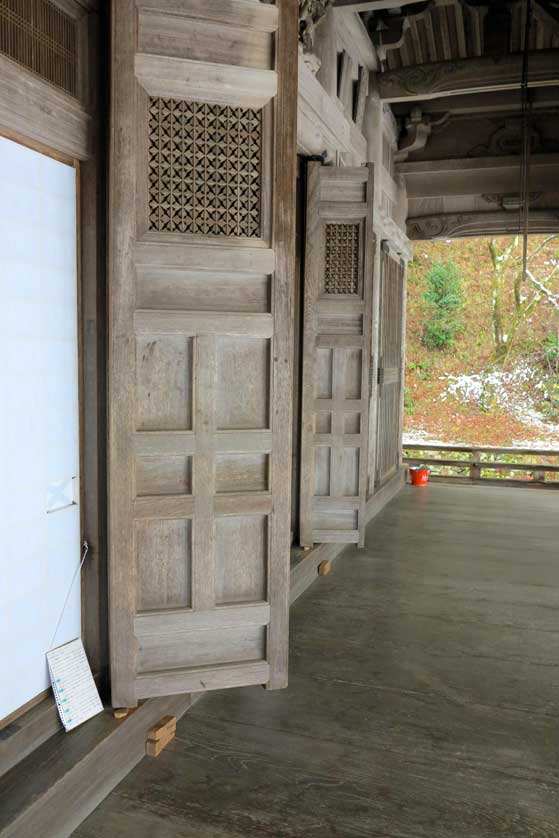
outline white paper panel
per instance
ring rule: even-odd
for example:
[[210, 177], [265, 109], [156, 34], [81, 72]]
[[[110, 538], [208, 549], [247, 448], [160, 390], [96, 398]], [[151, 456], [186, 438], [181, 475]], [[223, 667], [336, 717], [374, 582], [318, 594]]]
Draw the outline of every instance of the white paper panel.
[[[72, 503], [71, 488], [79, 467], [77, 333], [76, 185], [75, 169], [6, 139], [0, 137], [0, 296], [0, 549], [0, 720], [49, 686], [46, 655], [74, 571], [80, 560], [79, 505]], [[57, 645], [80, 635], [80, 587], [78, 578], [56, 639]]]

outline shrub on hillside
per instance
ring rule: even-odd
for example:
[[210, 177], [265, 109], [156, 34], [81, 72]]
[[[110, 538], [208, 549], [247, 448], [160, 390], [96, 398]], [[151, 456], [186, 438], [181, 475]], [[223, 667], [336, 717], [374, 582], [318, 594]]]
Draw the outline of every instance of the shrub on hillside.
[[462, 312], [465, 301], [461, 275], [456, 265], [451, 259], [445, 262], [435, 262], [427, 276], [427, 289], [422, 296], [425, 305], [424, 314], [425, 319], [422, 338], [424, 345], [430, 348], [443, 349], [452, 346], [463, 325]]

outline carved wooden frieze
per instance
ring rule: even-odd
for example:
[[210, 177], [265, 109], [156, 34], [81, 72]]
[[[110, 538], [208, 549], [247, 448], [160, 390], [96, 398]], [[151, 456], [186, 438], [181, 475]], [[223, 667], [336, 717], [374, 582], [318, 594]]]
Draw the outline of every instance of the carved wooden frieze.
[[[379, 92], [381, 100], [390, 101], [404, 101], [421, 98], [427, 98], [448, 93], [458, 94], [486, 90], [497, 90], [520, 86], [521, 55], [511, 54], [503, 56], [484, 56], [474, 60], [464, 59], [409, 66], [381, 74], [379, 78]], [[554, 50], [543, 50], [532, 53], [530, 63], [530, 80], [532, 86], [559, 82], [559, 64]]]
[[[512, 235], [520, 232], [520, 222], [519, 213], [504, 210], [499, 212], [478, 212], [455, 214], [444, 214], [423, 216], [410, 219], [407, 225], [407, 235], [412, 240], [445, 239], [478, 236], [505, 235]], [[530, 213], [529, 225], [530, 233], [539, 234], [556, 232], [559, 228], [559, 208], [555, 210], [535, 210]]]
[[[521, 153], [523, 141], [523, 122], [521, 117], [513, 117], [505, 120], [489, 138], [487, 143], [477, 145], [469, 152], [468, 156], [493, 156], [517, 154]], [[540, 133], [535, 126], [531, 128], [531, 149], [532, 153], [542, 152], [542, 141]]]
[[149, 229], [154, 231], [255, 238], [261, 236], [261, 178], [262, 112], [257, 110], [156, 97], [149, 100]]
[[325, 233], [325, 255], [324, 288], [326, 294], [358, 294], [359, 280], [360, 223], [327, 223]]

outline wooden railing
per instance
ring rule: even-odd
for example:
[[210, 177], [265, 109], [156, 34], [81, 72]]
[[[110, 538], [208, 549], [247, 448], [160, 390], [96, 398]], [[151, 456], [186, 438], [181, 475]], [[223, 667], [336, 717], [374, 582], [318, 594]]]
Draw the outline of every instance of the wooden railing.
[[491, 485], [554, 489], [559, 487], [559, 451], [555, 450], [430, 444], [426, 443], [408, 443], [403, 441], [403, 462], [408, 465], [428, 465], [431, 470], [431, 480], [442, 482], [482, 483]]

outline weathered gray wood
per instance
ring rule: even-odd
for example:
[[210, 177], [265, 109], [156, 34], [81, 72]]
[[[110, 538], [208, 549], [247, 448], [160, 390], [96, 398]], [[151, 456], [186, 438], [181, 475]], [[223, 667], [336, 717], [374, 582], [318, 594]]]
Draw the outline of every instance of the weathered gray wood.
[[6, 773], [56, 733], [60, 732], [62, 728], [57, 708], [54, 699], [50, 697], [42, 701], [22, 716], [3, 728], [0, 743], [0, 777]]
[[272, 66], [273, 56], [273, 43], [272, 32], [264, 32], [253, 29], [231, 26], [227, 36], [219, 22], [193, 17], [179, 17], [175, 14], [155, 12], [139, 8], [138, 29], [139, 48], [140, 52], [179, 58], [201, 59], [213, 63], [237, 64], [260, 69], [268, 69]]
[[[538, 470], [544, 472], [557, 473], [559, 470], [559, 465], [551, 465], [528, 463], [523, 463], [493, 462], [481, 460], [477, 458], [472, 461], [463, 461], [448, 459], [442, 459], [430, 458], [426, 459], [406, 457], [405, 460], [408, 464], [418, 464], [452, 466], [469, 468], [472, 464], [478, 468], [491, 470], [522, 471], [534, 471]], [[555, 456], [559, 456], [556, 452]]]
[[[308, 167], [304, 294], [300, 518], [300, 541], [303, 546], [311, 546], [314, 542], [355, 541], [357, 531], [362, 542], [364, 535], [363, 517], [367, 486], [368, 384], [372, 306], [372, 280], [374, 255], [373, 204], [374, 183], [372, 167], [346, 168], [322, 167], [314, 163]], [[335, 236], [354, 235], [352, 246], [338, 245]], [[313, 499], [323, 496], [319, 514]], [[359, 501], [350, 508], [346, 503], [349, 496]]]
[[219, 103], [225, 105], [260, 108], [266, 104], [277, 94], [277, 76], [275, 71], [250, 68], [240, 66], [221, 64], [145, 54], [137, 54], [135, 61], [135, 74], [149, 95]]
[[4, 838], [64, 838], [72, 833], [84, 819], [130, 771], [145, 756], [145, 742], [148, 729], [168, 713], [179, 718], [196, 702], [197, 696], [184, 695], [178, 697], [153, 700], [144, 704], [124, 722], [118, 722], [107, 713], [97, 716], [70, 736], [61, 733], [62, 740], [55, 736], [38, 751], [0, 781], [0, 835]]
[[270, 618], [270, 608], [268, 603], [256, 603], [249, 606], [243, 605], [235, 607], [229, 606], [218, 608], [208, 612], [199, 612], [187, 614], [179, 610], [154, 612], [138, 615], [135, 619], [135, 632], [137, 637], [156, 635], [162, 633], [182, 632], [197, 629], [209, 629], [230, 628], [239, 626], [266, 625]]
[[333, 11], [330, 7], [325, 12], [324, 16], [317, 27], [315, 32], [313, 50], [320, 62], [316, 77], [322, 87], [330, 97], [335, 98], [338, 94], [337, 63], [337, 42], [336, 23]]
[[556, 500], [551, 494], [428, 486], [425, 490], [404, 489], [376, 520], [368, 550], [347, 549], [342, 560], [295, 604], [292, 613], [292, 670], [289, 690], [272, 695], [255, 688], [217, 693], [198, 703], [157, 765], [144, 761], [80, 828], [75, 838], [103, 838], [117, 834], [169, 838], [180, 833], [226, 838], [281, 832], [286, 835], [405, 836], [411, 838], [494, 838], [498, 834], [555, 836], [556, 828], [556, 788], [559, 772], [555, 741], [556, 658], [559, 640], [555, 616], [559, 578], [556, 560]]
[[[141, 1], [138, 33], [131, 6], [114, 6], [113, 98], [115, 131], [112, 146], [113, 200], [112, 204], [111, 349], [112, 645], [113, 703], [128, 706], [148, 696], [255, 683], [281, 688], [287, 681], [289, 553], [293, 231], [295, 168], [297, 5], [294, 0], [283, 0], [275, 10], [241, 0], [212, 1], [205, 22], [199, 0], [175, 3]], [[170, 141], [162, 126], [169, 113], [186, 113], [174, 100], [193, 99], [210, 119], [232, 120], [226, 139], [211, 134], [225, 160], [239, 141], [239, 166], [247, 165], [248, 176], [228, 181], [231, 164], [207, 150], [216, 178], [221, 178], [229, 221], [225, 224], [219, 207], [201, 202], [197, 189], [188, 221], [165, 195], [167, 170], [153, 172], [152, 146]], [[251, 66], [250, 44], [273, 45], [273, 67]], [[173, 150], [176, 175], [191, 166], [192, 155]], [[265, 602], [270, 618], [255, 626], [253, 605]], [[194, 156], [200, 179], [209, 178], [207, 161]], [[254, 203], [254, 223], [244, 221], [244, 200]], [[231, 606], [234, 630], [221, 615]], [[245, 145], [258, 142], [244, 164]], [[239, 612], [244, 606], [247, 623], [243, 626]], [[151, 102], [145, 91], [164, 100]], [[236, 109], [219, 110], [224, 101]], [[262, 110], [258, 117], [245, 107]]]
[[540, 489], [553, 491], [559, 488], [559, 481], [550, 481], [544, 482], [536, 481], [518, 480], [506, 478], [473, 478], [470, 476], [455, 476], [431, 475], [430, 482], [463, 485], [475, 487], [481, 484], [486, 486], [507, 488]]
[[363, 129], [363, 125], [367, 96], [368, 98], [369, 86], [369, 71], [367, 67], [360, 67], [359, 74], [357, 97], [354, 116], [354, 121], [357, 127], [361, 130]]
[[82, 160], [88, 159], [92, 152], [90, 130], [91, 117], [85, 106], [69, 94], [56, 88], [33, 73], [20, 66], [3, 55], [0, 55], [0, 131], [11, 137], [29, 139], [68, 156]]
[[216, 248], [207, 243], [198, 243], [194, 246], [182, 236], [178, 242], [172, 233], [163, 239], [148, 233], [134, 247], [136, 265], [151, 270], [162, 268], [175, 268], [184, 272], [186, 267], [190, 270], [206, 270], [209, 261], [215, 273], [226, 271], [234, 275], [252, 273], [261, 274], [270, 273], [274, 270], [275, 260], [274, 251], [266, 247], [251, 247], [248, 241], [225, 240], [222, 247]]
[[[513, 447], [504, 447], [488, 446], [484, 447], [476, 445], [474, 450], [480, 453], [499, 454], [512, 454], [526, 456], [559, 456], [559, 452], [554, 449], [549, 449]], [[472, 446], [460, 445], [452, 445], [428, 443], [409, 443], [404, 440], [402, 446], [408, 450], [421, 450], [446, 452], [471, 453], [473, 449]]]
[[193, 693], [251, 685], [259, 685], [268, 683], [270, 679], [270, 668], [268, 664], [262, 661], [251, 663], [230, 664], [217, 667], [206, 667], [200, 666], [190, 669], [174, 669], [146, 674], [139, 674], [136, 679], [136, 693], [137, 699], [178, 694], [184, 694], [186, 690]]
[[[0, 785], [0, 832], [11, 835], [23, 823], [30, 836], [39, 835], [43, 838], [59, 838], [70, 833], [120, 781], [144, 754], [146, 731], [167, 712], [180, 717], [200, 696], [194, 695], [173, 699], [151, 699], [137, 711], [121, 722], [116, 722], [107, 714], [96, 718], [69, 737], [62, 736], [48, 744], [33, 759], [34, 790], [31, 799], [28, 781], [29, 771], [25, 764]], [[318, 567], [324, 560], [332, 563], [345, 549], [345, 544], [322, 544], [307, 553], [295, 554], [290, 574], [290, 603], [294, 602], [318, 577]], [[248, 608], [244, 605], [216, 609], [205, 614], [197, 612], [195, 619], [199, 628], [209, 629], [264, 625], [269, 621], [270, 609], [267, 603], [256, 603]], [[168, 628], [174, 633], [181, 634], [187, 625], [183, 611], [163, 611], [138, 616], [135, 621], [139, 638], [152, 636]], [[388, 488], [398, 492], [402, 485], [401, 479], [397, 486], [394, 480], [375, 496], [375, 509], [369, 503], [367, 508], [368, 520], [389, 501]], [[31, 711], [39, 721], [47, 714], [57, 730], [61, 729], [54, 703], [45, 703]], [[0, 741], [0, 768], [7, 770], [12, 753], [10, 738]], [[64, 776], [60, 785], [59, 766], [63, 766]], [[59, 795], [63, 795], [64, 805], [60, 805]], [[6, 806], [6, 794], [10, 802]]]
[[375, 471], [375, 487], [380, 487], [395, 474], [399, 467], [401, 451], [401, 435], [403, 411], [403, 357], [405, 334], [405, 266], [386, 244], [381, 257], [379, 325], [378, 382], [376, 388], [377, 407], [375, 453], [376, 466]]
[[[520, 87], [522, 55], [518, 54], [487, 56], [406, 67], [399, 70], [392, 70], [379, 76], [379, 93], [382, 100], [393, 102], [411, 101], [421, 99], [427, 99], [445, 95], [455, 95], [493, 90], [506, 90]], [[559, 77], [556, 54], [554, 50], [540, 50], [531, 52], [529, 57], [530, 69], [530, 86], [535, 87], [557, 84]]]
[[83, 535], [89, 546], [88, 557], [81, 573], [82, 614], [82, 637], [92, 670], [104, 691], [109, 667], [108, 624], [106, 490], [107, 435], [106, 382], [107, 309], [106, 302], [106, 237], [103, 232], [106, 196], [105, 187], [104, 133], [102, 122], [103, 71], [100, 59], [101, 26], [98, 14], [84, 14], [79, 24], [81, 32], [80, 67], [84, 101], [91, 118], [89, 133], [90, 156], [81, 162], [79, 175], [80, 259], [81, 286], [80, 290], [81, 316], [82, 385], [81, 440], [83, 451], [81, 466]]
[[170, 311], [137, 311], [134, 318], [135, 331], [139, 334], [176, 334], [195, 335], [200, 332], [214, 334], [270, 338], [273, 333], [273, 318], [271, 314], [239, 314], [225, 313]]
[[[559, 488], [559, 481], [545, 480], [546, 472], [553, 474], [559, 472], [559, 464], [534, 463], [533, 458], [538, 456], [559, 458], [559, 452], [551, 450], [538, 450], [489, 447], [454, 446], [428, 444], [424, 447], [420, 444], [403, 445], [407, 451], [422, 451], [446, 453], [469, 454], [468, 460], [445, 457], [430, 457], [424, 458], [405, 456], [404, 461], [408, 466], [420, 464], [468, 469], [468, 476], [452, 474], [446, 475], [432, 474], [432, 480], [450, 482], [454, 480], [459, 482], [482, 483], [489, 485], [518, 486], [522, 487]], [[483, 469], [502, 472], [515, 471], [532, 472], [534, 482], [508, 477], [500, 479], [486, 477], [481, 475]], [[485, 461], [481, 456], [486, 453], [497, 455], [502, 454], [532, 457], [532, 462]]]
[[271, 617], [267, 635], [267, 653], [271, 669], [268, 687], [274, 689], [286, 687], [288, 678], [289, 581], [290, 520], [291, 510], [291, 444], [293, 357], [293, 295], [295, 260], [295, 198], [297, 115], [295, 103], [297, 96], [297, 57], [296, 52], [298, 5], [294, 0], [283, 0], [280, 4], [280, 18], [276, 60], [281, 69], [275, 115], [277, 126], [274, 167], [274, 227], [272, 243], [276, 256], [276, 270], [273, 291], [273, 309], [278, 327], [274, 340], [272, 371], [272, 429], [275, 435], [274, 463], [272, 467], [270, 488], [275, 510], [270, 532], [269, 589]]
[[274, 6], [256, 3], [252, 0], [191, 0], [187, 3], [182, 0], [137, 0], [137, 8], [172, 14], [179, 14], [195, 20], [200, 19], [235, 27], [241, 27], [269, 33], [275, 32], [278, 27], [278, 8]]
[[134, 706], [136, 702], [134, 684], [136, 661], [136, 644], [130, 628], [136, 611], [136, 566], [132, 517], [130, 507], [134, 495], [133, 476], [134, 471], [133, 452], [129, 442], [135, 429], [133, 383], [135, 379], [134, 342], [132, 327], [135, 271], [133, 245], [135, 234], [134, 198], [136, 182], [136, 129], [134, 107], [136, 87], [133, 68], [135, 45], [130, 26], [135, 14], [134, 0], [125, 0], [112, 6], [111, 30], [113, 39], [111, 85], [111, 170], [109, 200], [109, 217], [110, 231], [108, 268], [109, 286], [108, 311], [109, 341], [109, 388], [110, 392], [108, 426], [109, 436], [109, 574], [111, 595], [109, 613], [112, 699], [115, 706]]
[[[475, 158], [452, 158], [445, 160], [406, 162], [397, 164], [397, 171], [405, 176], [408, 198], [413, 200], [446, 196], [458, 196], [496, 193], [501, 195], [514, 194], [518, 189], [518, 156], [507, 155], [501, 157], [491, 156]], [[535, 192], [550, 191], [550, 186], [559, 176], [559, 154], [532, 154], [530, 159], [529, 190]]]

